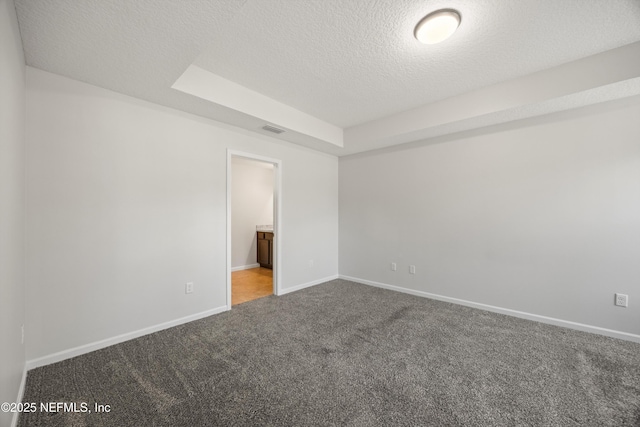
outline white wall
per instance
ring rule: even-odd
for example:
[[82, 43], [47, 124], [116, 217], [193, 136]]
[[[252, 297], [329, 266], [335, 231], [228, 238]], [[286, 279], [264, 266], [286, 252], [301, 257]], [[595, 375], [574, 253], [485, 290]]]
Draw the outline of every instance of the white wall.
[[[625, 101], [469, 133], [462, 136], [442, 138], [436, 143], [413, 144], [400, 149], [340, 158], [340, 274], [380, 284], [519, 311], [635, 335], [629, 339], [640, 339], [640, 139], [640, 100], [636, 96]], [[615, 292], [629, 294], [629, 308], [614, 307]], [[417, 268], [416, 275], [410, 275], [407, 268], [412, 264]], [[398, 270], [394, 272], [389, 269], [390, 262], [397, 262]]]
[[272, 164], [236, 157], [232, 157], [232, 164], [232, 268], [239, 269], [249, 266], [257, 266], [257, 246], [256, 225], [273, 225], [274, 187], [274, 172]]
[[[335, 157], [104, 90], [27, 66], [27, 249], [27, 327], [30, 338], [27, 348], [27, 359], [38, 365], [36, 359], [159, 324], [226, 307], [226, 158], [227, 148], [282, 160], [282, 284], [283, 290], [337, 275], [338, 218], [337, 185], [338, 162]], [[195, 285], [195, 294], [185, 295], [184, 285], [191, 280]], [[308, 268], [308, 258], [315, 259], [315, 268]]]
[[[17, 400], [25, 363], [25, 349], [21, 342], [21, 327], [24, 321], [24, 178], [25, 78], [25, 65], [21, 41], [13, 0], [0, 0], [0, 402], [13, 402]], [[13, 414], [0, 411], [0, 426], [9, 425]]]

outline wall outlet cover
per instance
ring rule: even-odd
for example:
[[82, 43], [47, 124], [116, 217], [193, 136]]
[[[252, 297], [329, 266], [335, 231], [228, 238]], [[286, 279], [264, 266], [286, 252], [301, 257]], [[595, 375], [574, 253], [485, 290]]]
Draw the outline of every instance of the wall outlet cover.
[[618, 306], [624, 307], [628, 307], [628, 296], [629, 295], [616, 293], [615, 296], [615, 305]]

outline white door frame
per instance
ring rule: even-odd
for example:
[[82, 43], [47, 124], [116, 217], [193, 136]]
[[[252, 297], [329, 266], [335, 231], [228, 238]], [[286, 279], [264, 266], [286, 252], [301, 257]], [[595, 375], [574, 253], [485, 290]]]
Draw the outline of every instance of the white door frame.
[[232, 158], [237, 157], [260, 161], [273, 164], [274, 166], [273, 206], [274, 210], [274, 237], [273, 244], [275, 261], [273, 265], [273, 287], [275, 295], [281, 295], [281, 246], [282, 238], [281, 215], [281, 182], [282, 164], [281, 160], [267, 157], [251, 153], [228, 149], [227, 152], [227, 186], [226, 191], [227, 195], [226, 200], [227, 211], [226, 215], [227, 219], [227, 249], [226, 275], [227, 285], [227, 295], [226, 300], [228, 309], [232, 308], [231, 265], [231, 243], [232, 239], [231, 230], [232, 215], [231, 202], [232, 180]]

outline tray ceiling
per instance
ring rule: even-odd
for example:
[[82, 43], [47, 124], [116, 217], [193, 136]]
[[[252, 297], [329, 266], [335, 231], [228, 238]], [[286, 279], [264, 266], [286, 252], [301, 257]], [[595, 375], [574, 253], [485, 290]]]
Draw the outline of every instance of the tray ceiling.
[[[503, 122], [640, 94], [640, 2], [633, 0], [516, 0], [451, 1], [383, 0], [245, 0], [173, 0], [15, 0], [28, 65], [148, 101], [231, 124], [336, 155], [345, 155], [414, 141]], [[460, 29], [449, 39], [440, 45], [422, 45], [413, 38], [413, 27], [425, 14], [440, 8], [455, 8], [463, 15]], [[278, 136], [261, 129], [267, 123], [287, 130]]]

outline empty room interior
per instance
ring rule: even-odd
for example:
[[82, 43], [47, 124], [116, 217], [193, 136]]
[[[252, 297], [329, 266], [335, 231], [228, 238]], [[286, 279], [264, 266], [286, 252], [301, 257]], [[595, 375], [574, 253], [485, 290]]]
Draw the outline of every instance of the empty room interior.
[[397, 0], [192, 0], [0, 0], [0, 426], [277, 426], [334, 425], [365, 426], [640, 425], [640, 2], [636, 0]]

